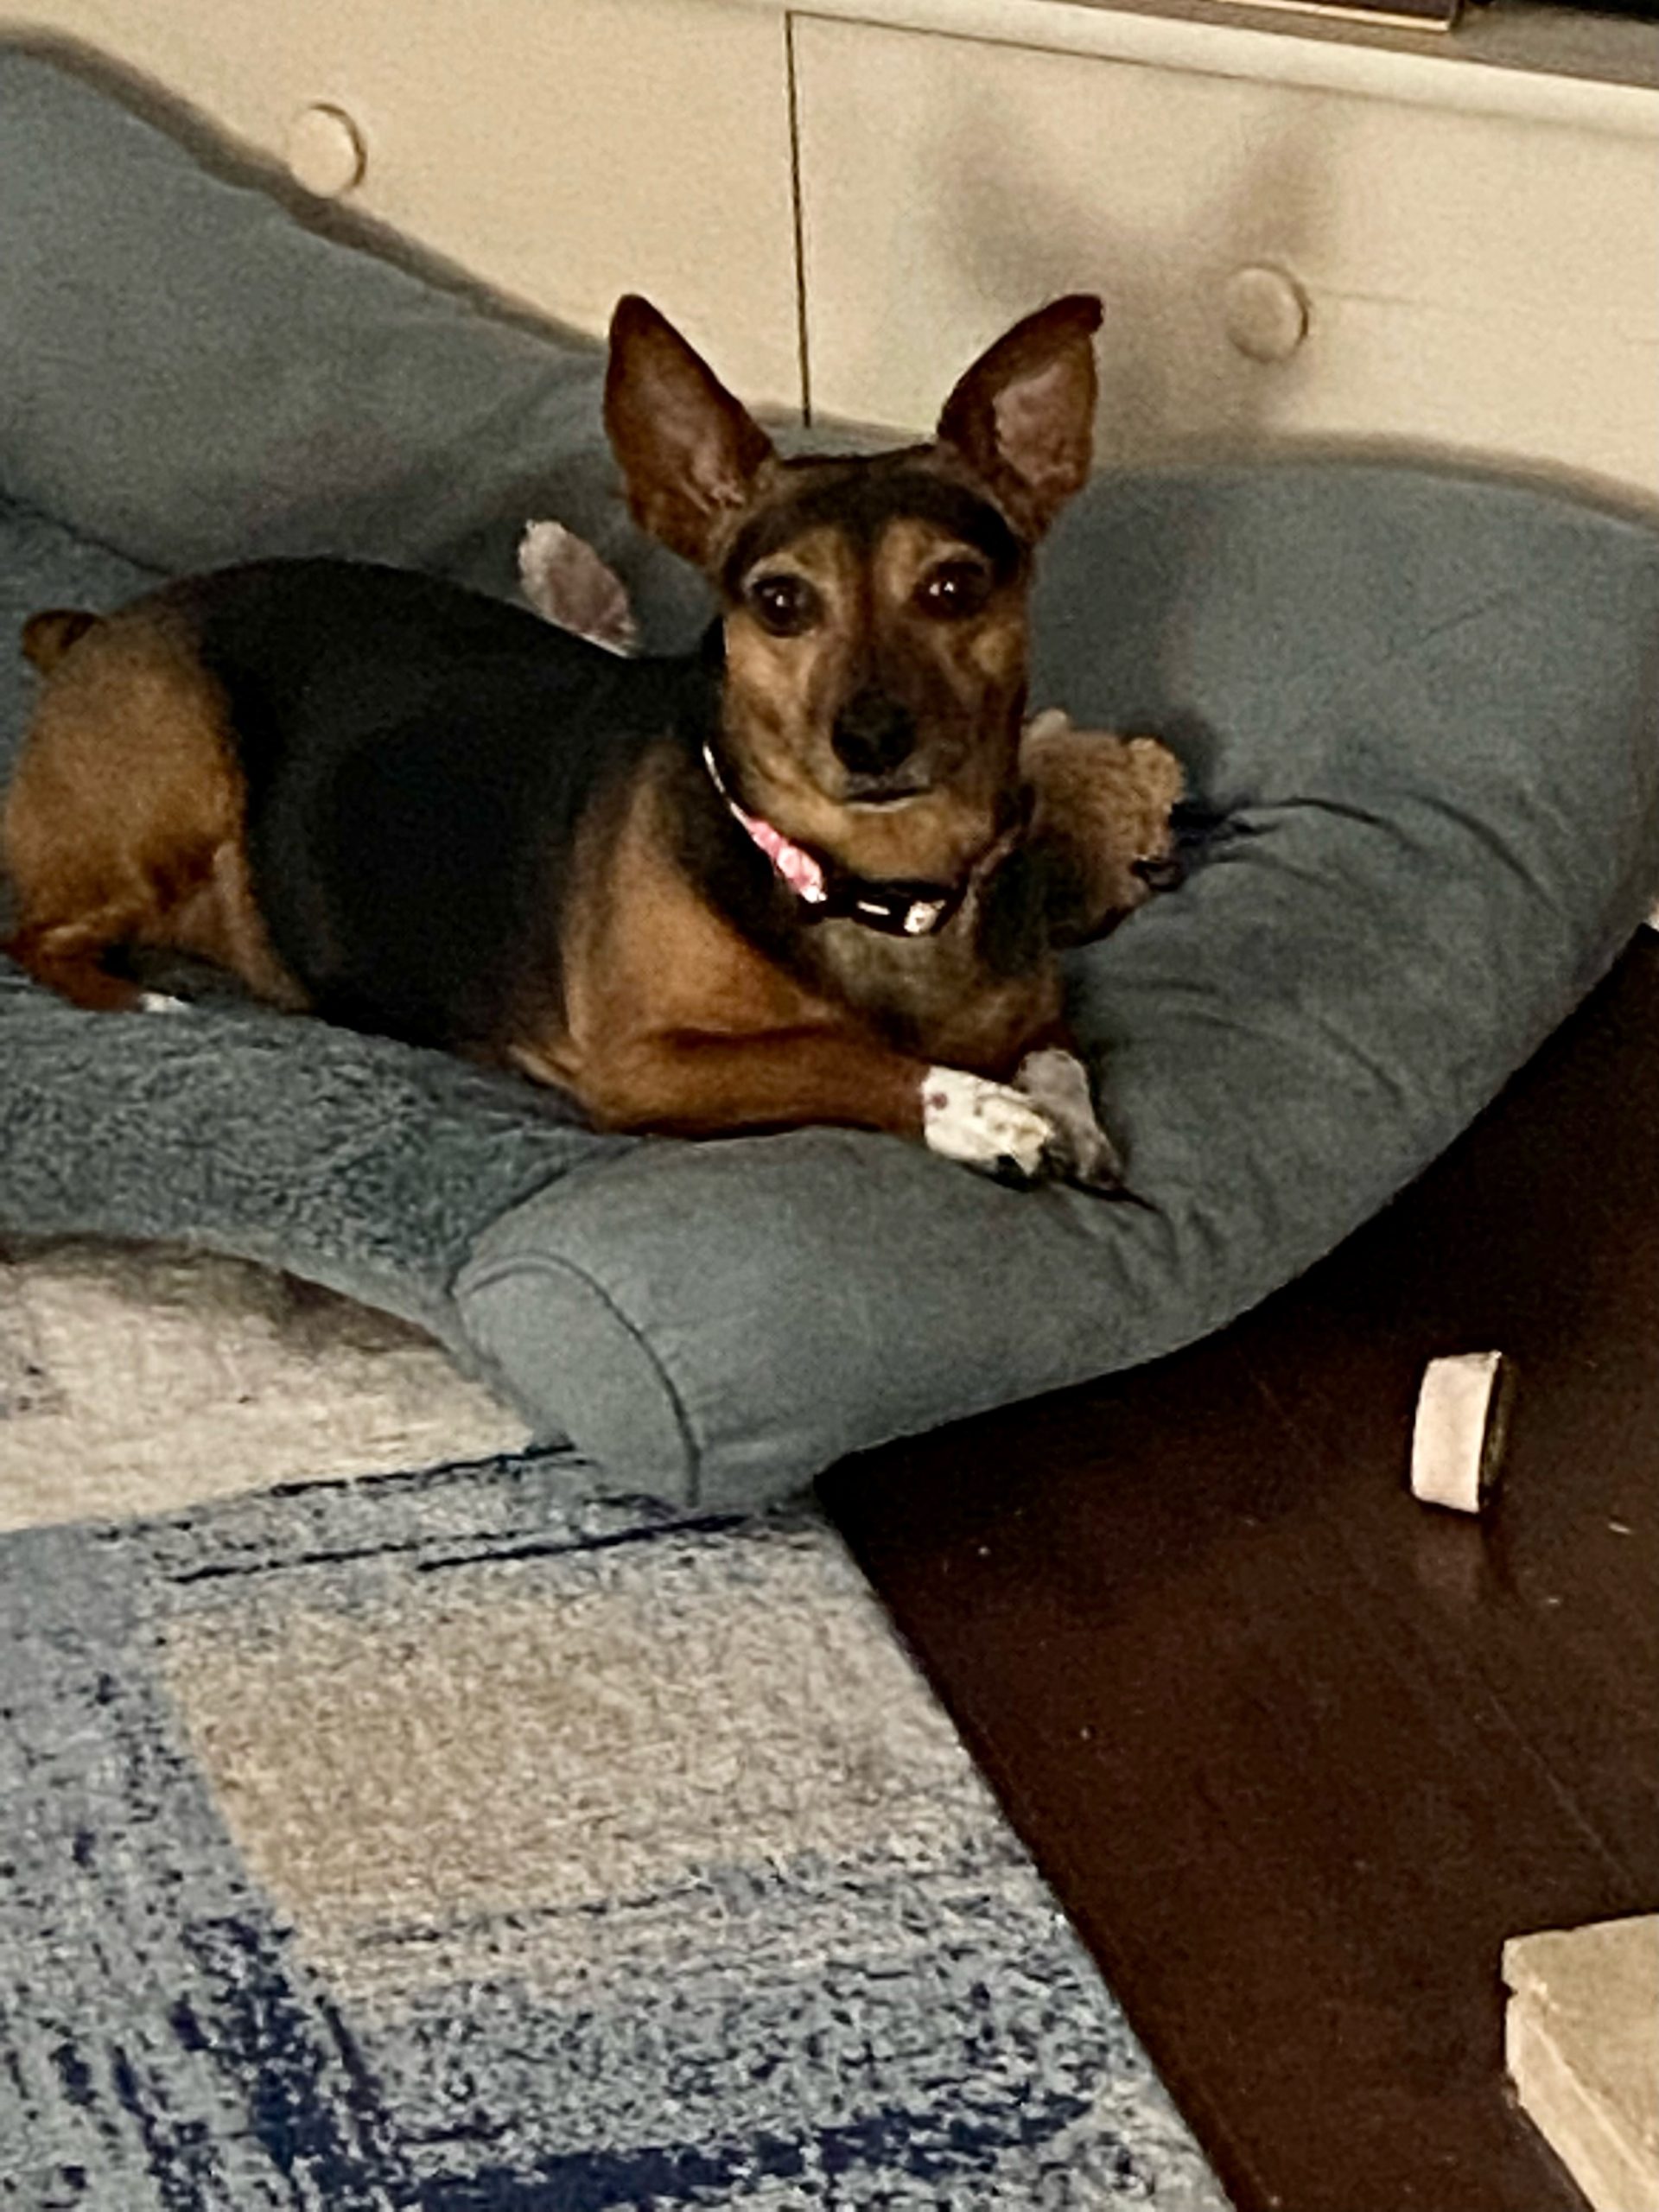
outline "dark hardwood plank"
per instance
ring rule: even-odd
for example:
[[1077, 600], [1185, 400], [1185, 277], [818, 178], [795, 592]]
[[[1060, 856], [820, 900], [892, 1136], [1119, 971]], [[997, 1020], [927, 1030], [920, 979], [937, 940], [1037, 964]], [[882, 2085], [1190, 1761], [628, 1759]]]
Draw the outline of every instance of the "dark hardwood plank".
[[[1498, 1950], [1506, 1935], [1654, 1907], [1659, 1885], [1659, 947], [1645, 941], [1446, 1160], [1338, 1255], [1218, 1338], [1149, 1370], [981, 1420], [849, 1464], [825, 1483], [825, 1497], [1157, 2060], [1243, 2212], [1553, 2212], [1580, 2200], [1503, 2088]], [[1520, 1381], [1499, 1504], [1480, 1525], [1417, 1505], [1405, 1486], [1410, 1421], [1423, 1363], [1434, 1352], [1497, 1347], [1516, 1357]]]

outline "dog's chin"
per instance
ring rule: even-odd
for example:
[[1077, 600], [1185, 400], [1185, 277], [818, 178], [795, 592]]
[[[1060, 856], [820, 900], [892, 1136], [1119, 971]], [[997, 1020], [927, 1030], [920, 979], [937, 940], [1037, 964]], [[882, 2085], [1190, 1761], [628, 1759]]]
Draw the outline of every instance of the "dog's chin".
[[911, 789], [836, 799], [822, 842], [848, 872], [870, 879], [959, 882], [995, 842], [1001, 827], [996, 808], [947, 784], [933, 784]]

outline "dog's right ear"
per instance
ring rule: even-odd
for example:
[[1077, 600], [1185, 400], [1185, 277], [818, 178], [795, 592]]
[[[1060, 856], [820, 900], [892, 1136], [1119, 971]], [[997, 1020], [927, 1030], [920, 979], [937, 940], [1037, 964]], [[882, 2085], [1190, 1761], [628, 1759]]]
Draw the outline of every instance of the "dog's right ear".
[[715, 567], [730, 525], [751, 502], [756, 477], [774, 453], [771, 440], [664, 317], [644, 298], [629, 295], [620, 302], [613, 316], [605, 398], [606, 429], [626, 485], [630, 510], [642, 528], [704, 570]]

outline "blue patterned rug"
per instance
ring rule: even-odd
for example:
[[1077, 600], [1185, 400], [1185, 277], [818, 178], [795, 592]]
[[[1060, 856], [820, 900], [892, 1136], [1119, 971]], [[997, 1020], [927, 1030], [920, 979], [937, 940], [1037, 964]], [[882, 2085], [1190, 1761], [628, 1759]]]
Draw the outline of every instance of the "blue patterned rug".
[[607, 2207], [1217, 2207], [1222, 2199], [1125, 2024], [830, 1532], [815, 1519], [719, 1522], [579, 1497], [568, 1464], [549, 1456], [270, 1492], [151, 1520], [29, 1530], [0, 1537], [0, 2203], [28, 2212], [591, 2212]]

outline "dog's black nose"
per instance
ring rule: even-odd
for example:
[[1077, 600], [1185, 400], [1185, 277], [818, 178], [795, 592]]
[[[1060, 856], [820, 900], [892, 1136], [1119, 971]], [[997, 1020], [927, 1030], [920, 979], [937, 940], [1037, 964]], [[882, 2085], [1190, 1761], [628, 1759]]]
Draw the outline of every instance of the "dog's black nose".
[[914, 719], [909, 709], [873, 686], [855, 693], [836, 715], [830, 738], [838, 760], [855, 775], [881, 776], [899, 766], [915, 749], [918, 736]]

